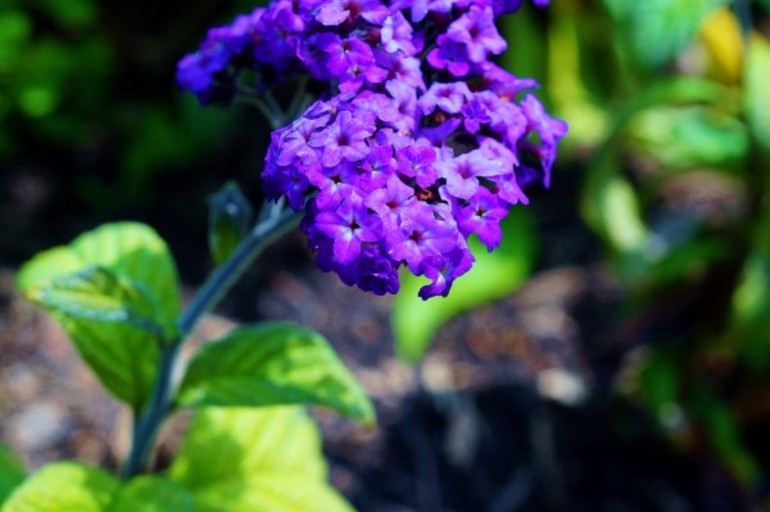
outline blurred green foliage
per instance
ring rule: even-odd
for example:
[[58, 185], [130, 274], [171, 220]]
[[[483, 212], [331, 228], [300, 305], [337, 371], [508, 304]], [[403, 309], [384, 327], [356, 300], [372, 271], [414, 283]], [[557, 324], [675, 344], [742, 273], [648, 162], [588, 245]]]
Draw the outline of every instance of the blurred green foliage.
[[643, 357], [628, 359], [619, 390], [646, 407], [659, 422], [662, 434], [686, 451], [704, 451], [721, 460], [734, 477], [751, 489], [765, 477], [770, 461], [762, 459], [747, 433], [770, 424], [770, 411], [754, 398], [766, 391], [770, 380], [770, 164], [768, 149], [770, 57], [767, 35], [767, 2], [680, 0], [583, 2], [564, 0], [554, 2], [554, 12], [544, 30], [549, 68], [541, 76], [555, 112], [570, 120], [571, 131], [561, 158], [562, 167], [585, 166], [581, 215], [604, 245], [605, 257], [624, 290], [624, 317], [609, 319], [609, 338], [626, 352], [642, 353]]
[[237, 7], [235, 2], [199, 2], [191, 9], [172, 4], [134, 9], [118, 2], [35, 0], [0, 0], [0, 163], [41, 166], [72, 180], [62, 180], [91, 210], [108, 215], [154, 199], [154, 186], [161, 174], [191, 172], [213, 162], [218, 149], [226, 143], [234, 113], [226, 109], [200, 109], [194, 99], [177, 93], [173, 77], [176, 59], [195, 46], [213, 20], [230, 16]]

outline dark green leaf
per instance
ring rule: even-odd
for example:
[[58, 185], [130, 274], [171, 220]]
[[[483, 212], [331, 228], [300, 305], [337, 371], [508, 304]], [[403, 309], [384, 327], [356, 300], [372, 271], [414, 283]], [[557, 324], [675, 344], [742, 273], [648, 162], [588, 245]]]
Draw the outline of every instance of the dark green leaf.
[[228, 182], [215, 194], [209, 198], [209, 244], [211, 253], [216, 263], [220, 264], [227, 260], [238, 244], [248, 232], [253, 221], [253, 210], [251, 205], [235, 182]]
[[255, 406], [285, 404], [306, 404], [323, 405], [353, 418], [370, 423], [374, 420], [374, 412], [370, 401], [325, 339], [316, 332], [291, 323], [271, 323], [238, 329], [222, 339], [205, 346], [191, 362], [180, 387], [177, 401], [184, 406], [222, 405], [227, 406]]
[[756, 485], [761, 477], [761, 469], [754, 455], [748, 450], [743, 441], [737, 415], [717, 396], [707, 389], [701, 389], [694, 401], [692, 414], [704, 423], [713, 449], [717, 456], [721, 459], [737, 480], [748, 486]]
[[26, 473], [22, 464], [13, 452], [4, 445], [0, 445], [0, 506], [5, 500], [18, 485], [24, 480]]
[[413, 362], [418, 361], [427, 349], [437, 329], [450, 318], [486, 303], [503, 298], [513, 292], [529, 274], [536, 249], [535, 235], [527, 212], [521, 208], [513, 210], [503, 222], [503, 234], [501, 246], [491, 253], [473, 237], [470, 241], [471, 249], [476, 259], [473, 268], [454, 283], [448, 297], [435, 297], [425, 301], [418, 297], [418, 290], [426, 284], [425, 280], [404, 272], [401, 276], [401, 289], [394, 300], [391, 319], [398, 353], [401, 358]]
[[255, 408], [205, 408], [197, 410], [192, 423], [169, 473], [170, 477], [183, 485], [193, 493], [198, 512], [252, 512], [256, 510], [275, 512], [352, 512], [352, 509], [326, 481], [326, 465], [321, 453], [319, 432], [313, 423], [302, 409], [295, 407]]

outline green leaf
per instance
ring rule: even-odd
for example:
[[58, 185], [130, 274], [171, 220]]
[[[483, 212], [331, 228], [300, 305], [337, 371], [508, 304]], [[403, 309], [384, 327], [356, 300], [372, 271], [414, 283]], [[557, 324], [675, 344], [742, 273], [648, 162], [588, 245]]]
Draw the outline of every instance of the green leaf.
[[401, 276], [401, 289], [394, 300], [391, 319], [398, 356], [408, 361], [416, 362], [422, 357], [439, 327], [452, 317], [486, 303], [503, 298], [513, 292], [528, 276], [534, 259], [536, 247], [534, 230], [527, 212], [520, 208], [515, 210], [502, 222], [503, 234], [501, 246], [491, 253], [473, 237], [469, 243], [476, 260], [471, 270], [456, 281], [447, 297], [435, 297], [425, 301], [418, 297], [418, 290], [426, 283], [424, 278], [418, 278], [404, 271]]
[[645, 67], [652, 68], [664, 65], [680, 53], [692, 41], [705, 17], [716, 7], [728, 4], [730, 0], [650, 0], [640, 1], [618, 0], [604, 0], [606, 6], [617, 22], [618, 34], [626, 40], [633, 56]]
[[0, 506], [11, 493], [25, 478], [26, 472], [22, 464], [16, 455], [6, 446], [0, 444]]
[[56, 247], [38, 255], [20, 269], [18, 284], [27, 297], [53, 314], [69, 334], [82, 357], [93, 370], [103, 385], [117, 397], [139, 411], [148, 396], [155, 377], [160, 343], [176, 337], [176, 319], [182, 309], [175, 265], [165, 244], [152, 229], [141, 224], [128, 222], [105, 225], [82, 235], [67, 246]]
[[153, 299], [143, 288], [128, 280], [120, 278], [108, 270], [98, 267], [88, 267], [81, 271], [52, 279], [48, 285], [30, 288], [27, 295], [30, 300], [49, 311], [74, 319], [93, 320], [103, 322], [123, 322], [156, 334], [163, 337], [163, 327], [154, 322], [155, 305]]
[[255, 406], [289, 404], [310, 404], [327, 406], [347, 416], [369, 423], [374, 421], [374, 410], [368, 398], [326, 340], [316, 332], [292, 323], [269, 323], [256, 326], [237, 329], [224, 338], [203, 347], [191, 362], [180, 387], [177, 401], [184, 406], [222, 405], [227, 406]]
[[770, 346], [767, 342], [770, 332], [770, 326], [767, 320], [770, 313], [770, 257], [760, 251], [754, 250], [746, 259], [739, 284], [736, 288], [732, 298], [731, 331], [735, 333], [738, 344], [736, 348], [736, 355], [751, 369], [758, 372], [764, 372], [770, 365]]
[[696, 391], [696, 395], [691, 406], [692, 414], [704, 425], [713, 450], [726, 466], [737, 480], [748, 487], [756, 485], [762, 475], [761, 468], [752, 452], [745, 446], [737, 413], [732, 410], [717, 396], [709, 389], [704, 386]]
[[745, 93], [744, 98], [746, 114], [753, 136], [765, 153], [770, 153], [770, 96], [767, 92], [768, 83], [770, 83], [770, 43], [760, 35], [753, 35], [749, 41], [744, 69], [745, 74], [744, 81]]
[[48, 465], [28, 478], [9, 498], [2, 507], [1, 512], [103, 512], [110, 503], [119, 483], [114, 477], [101, 470], [70, 462], [61, 462]]
[[645, 153], [667, 168], [720, 167], [741, 167], [749, 148], [749, 139], [744, 125], [740, 121], [713, 108], [700, 105], [674, 106], [667, 105], [648, 109], [636, 115], [629, 129], [629, 134]]
[[250, 512], [257, 510], [276, 512], [352, 512], [352, 509], [326, 481], [327, 468], [321, 452], [319, 433], [314, 424], [302, 409], [295, 407], [255, 408], [205, 408], [197, 410], [177, 456], [169, 471], [169, 477], [183, 485], [193, 493], [198, 512]]
[[635, 193], [628, 181], [619, 176], [614, 176], [603, 183], [602, 187], [597, 190], [597, 194], [594, 199], [597, 205], [607, 239], [615, 249], [621, 252], [640, 252], [647, 241], [647, 231], [641, 216], [640, 207]]
[[55, 0], [44, 0], [44, 12], [58, 23], [66, 27], [75, 29], [80, 28], [84, 28], [94, 23], [98, 16], [98, 8], [92, 0], [69, 0], [66, 2], [62, 2]]
[[91, 266], [102, 267], [118, 275], [136, 282], [147, 288], [148, 294], [156, 298], [159, 318], [163, 319], [162, 324], [174, 323], [181, 310], [181, 302], [176, 267], [166, 244], [151, 227], [136, 222], [121, 222], [103, 225], [78, 237], [67, 246], [60, 246], [44, 252], [35, 257], [20, 270], [18, 286], [23, 290], [42, 284], [53, 278], [80, 271]]
[[141, 476], [133, 479], [118, 491], [108, 512], [196, 512], [194, 498], [185, 488], [173, 481], [159, 476]]

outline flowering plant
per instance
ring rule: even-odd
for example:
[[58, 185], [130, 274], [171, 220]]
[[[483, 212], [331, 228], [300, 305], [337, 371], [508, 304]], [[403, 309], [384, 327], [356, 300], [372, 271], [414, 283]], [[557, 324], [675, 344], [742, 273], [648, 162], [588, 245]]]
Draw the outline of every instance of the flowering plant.
[[[393, 293], [399, 290], [398, 268], [404, 264], [413, 274], [427, 276], [432, 282], [420, 290], [420, 297], [447, 296], [454, 280], [469, 270], [474, 260], [466, 241], [474, 232], [491, 252], [501, 241], [500, 223], [512, 206], [528, 202], [524, 189], [537, 182], [547, 187], [559, 139], [566, 134], [566, 123], [549, 116], [534, 94], [519, 94], [538, 85], [531, 79], [519, 79], [489, 60], [507, 48], [496, 28], [495, 18], [518, 9], [521, 2], [502, 2], [489, 0], [397, 1], [388, 4], [375, 0], [296, 1], [280, 0], [236, 19], [231, 25], [212, 29], [198, 51], [179, 62], [177, 77], [181, 86], [195, 93], [202, 102], [225, 102], [244, 96], [262, 106], [279, 128], [273, 132], [262, 175], [266, 194], [270, 199], [286, 198], [291, 209], [305, 213], [301, 227], [315, 253], [319, 268], [337, 273], [344, 282], [378, 294]], [[269, 88], [293, 80], [300, 106], [306, 97], [317, 100], [284, 127]], [[243, 84], [251, 79], [251, 90]]]
[[[174, 263], [165, 244], [150, 227], [134, 223], [108, 224], [35, 257], [20, 272], [19, 285], [28, 298], [54, 314], [105, 388], [131, 408], [135, 419], [132, 443], [122, 473], [124, 483], [103, 471], [72, 463], [51, 464], [15, 488], [1, 510], [5, 512], [69, 509], [90, 512], [143, 509], [184, 511], [293, 510], [331, 512], [350, 508], [327, 483], [314, 425], [297, 409], [243, 409], [271, 405], [316, 404], [365, 422], [375, 420], [371, 403], [321, 335], [290, 323], [268, 323], [242, 327], [196, 352], [189, 364], [180, 362], [179, 351], [200, 318], [211, 310], [266, 246], [296, 225], [306, 234], [320, 269], [337, 273], [344, 282], [378, 294], [398, 292], [400, 267], [431, 280], [418, 294], [423, 298], [448, 295], [453, 282], [474, 265], [467, 239], [474, 234], [492, 252], [501, 242], [500, 223], [513, 205], [528, 203], [526, 188], [538, 184], [548, 187], [558, 141], [566, 134], [566, 123], [550, 117], [536, 97], [523, 91], [536, 87], [534, 80], [515, 77], [490, 60], [507, 48], [494, 23], [500, 15], [517, 11], [521, 1], [467, 0], [277, 0], [210, 32], [198, 51], [179, 61], [177, 82], [205, 103], [227, 104], [237, 98], [252, 103], [264, 113], [274, 129], [261, 178], [269, 201], [254, 224], [250, 207], [237, 188], [229, 184], [212, 201], [210, 242], [218, 267], [186, 307], [182, 308]], [[180, 452], [165, 475], [144, 476], [160, 426], [181, 407], [197, 410]], [[303, 478], [300, 490], [288, 485], [294, 475]], [[293, 98], [281, 98], [280, 89], [293, 89]], [[14, 469], [14, 483], [24, 478]]]

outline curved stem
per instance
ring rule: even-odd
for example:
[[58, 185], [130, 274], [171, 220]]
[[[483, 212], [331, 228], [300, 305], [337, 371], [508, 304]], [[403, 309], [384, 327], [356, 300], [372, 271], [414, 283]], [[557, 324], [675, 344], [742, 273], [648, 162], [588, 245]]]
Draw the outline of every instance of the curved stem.
[[300, 215], [288, 209], [273, 206], [268, 213], [255, 227], [247, 237], [242, 240], [228, 260], [215, 270], [196, 294], [181, 316], [178, 323], [179, 330], [182, 336], [186, 336], [204, 314], [211, 310], [266, 247], [299, 223]]
[[130, 478], [140, 472], [147, 463], [160, 426], [172, 408], [173, 384], [173, 376], [179, 350], [185, 340], [202, 316], [211, 310], [223, 297], [263, 251], [269, 245], [298, 224], [301, 215], [285, 208], [280, 204], [267, 206], [254, 229], [241, 242], [230, 257], [212, 273], [193, 298], [180, 317], [178, 323], [178, 336], [174, 341], [163, 346], [157, 375], [149, 402], [135, 421], [131, 450], [123, 468], [123, 478]]

